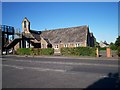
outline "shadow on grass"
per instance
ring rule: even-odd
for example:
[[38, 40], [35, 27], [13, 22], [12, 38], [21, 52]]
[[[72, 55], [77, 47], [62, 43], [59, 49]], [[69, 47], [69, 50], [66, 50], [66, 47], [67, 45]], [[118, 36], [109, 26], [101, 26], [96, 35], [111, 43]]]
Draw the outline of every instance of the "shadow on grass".
[[120, 82], [119, 73], [109, 73], [107, 76], [107, 77], [102, 78], [99, 80], [95, 82], [86, 88], [85, 90], [89, 89], [98, 88], [117, 88], [115, 89], [120, 88]]

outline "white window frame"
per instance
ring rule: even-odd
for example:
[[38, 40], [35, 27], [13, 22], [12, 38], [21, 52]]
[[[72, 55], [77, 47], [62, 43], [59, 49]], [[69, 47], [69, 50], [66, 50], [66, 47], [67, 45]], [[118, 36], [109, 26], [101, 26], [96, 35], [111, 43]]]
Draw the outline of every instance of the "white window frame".
[[64, 47], [68, 47], [68, 44], [65, 44]]
[[80, 47], [80, 43], [76, 43], [76, 47]]
[[45, 44], [42, 44], [42, 48], [45, 48]]
[[58, 49], [60, 47], [57, 45], [55, 45], [55, 48]]
[[57, 48], [60, 46], [56, 45]]
[[27, 46], [29, 45], [27, 41], [26, 39], [26, 42], [25, 40], [26, 48], [30, 48]]

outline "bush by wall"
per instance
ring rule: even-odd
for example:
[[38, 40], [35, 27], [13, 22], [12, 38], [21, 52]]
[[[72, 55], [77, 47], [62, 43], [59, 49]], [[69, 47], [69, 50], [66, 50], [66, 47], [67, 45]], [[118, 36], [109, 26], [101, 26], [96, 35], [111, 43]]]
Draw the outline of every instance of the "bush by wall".
[[120, 45], [117, 49], [117, 53], [120, 58]]
[[99, 50], [106, 50], [106, 47], [99, 47]]
[[117, 50], [117, 46], [113, 45], [109, 47], [111, 48], [109, 49], [113, 50]]
[[54, 51], [54, 49], [52, 48], [43, 48], [45, 49], [37, 48], [19, 48], [18, 50], [17, 48], [16, 54], [21, 55], [53, 55]]
[[49, 48], [45, 49], [40, 49], [41, 51], [41, 55], [53, 55], [54, 53], [54, 49], [52, 48]]
[[30, 48], [19, 48], [18, 50], [17, 48], [16, 54], [21, 55], [31, 55], [32, 51]]
[[[117, 50], [117, 47], [115, 46], [110, 46], [109, 48], [112, 50]], [[107, 47], [100, 47], [99, 50], [106, 50]]]
[[[117, 50], [117, 47], [115, 46], [110, 46], [109, 48], [112, 50]], [[106, 50], [107, 47], [99, 47], [99, 50]]]
[[74, 48], [61, 48], [61, 54], [67, 56], [96, 56], [96, 48], [86, 47], [76, 47]]

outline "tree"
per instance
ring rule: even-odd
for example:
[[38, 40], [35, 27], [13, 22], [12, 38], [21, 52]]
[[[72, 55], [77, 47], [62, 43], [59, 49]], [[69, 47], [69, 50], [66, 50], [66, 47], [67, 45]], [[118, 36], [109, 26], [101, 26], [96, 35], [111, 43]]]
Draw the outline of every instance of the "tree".
[[112, 50], [117, 50], [117, 47], [112, 41], [109, 46]]
[[117, 53], [120, 58], [120, 37], [119, 35], [115, 42], [115, 44], [117, 48], [118, 52]]
[[115, 42], [115, 44], [118, 48], [120, 45], [120, 37], [119, 35]]
[[110, 45], [114, 45], [113, 41], [112, 43], [111, 41]]

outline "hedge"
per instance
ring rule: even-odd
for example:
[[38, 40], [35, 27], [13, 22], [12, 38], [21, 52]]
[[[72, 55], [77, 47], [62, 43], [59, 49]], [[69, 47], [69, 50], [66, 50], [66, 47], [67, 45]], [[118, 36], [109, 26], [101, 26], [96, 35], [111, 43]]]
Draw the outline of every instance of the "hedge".
[[74, 48], [61, 48], [61, 54], [67, 56], [96, 56], [96, 48], [86, 47], [76, 47]]
[[17, 48], [16, 54], [21, 55], [31, 55], [32, 51], [30, 48], [19, 48], [18, 50]]
[[54, 53], [54, 49], [52, 48], [43, 48], [45, 49], [37, 48], [19, 48], [18, 50], [17, 48], [16, 54], [21, 55], [53, 55]]
[[[112, 50], [117, 50], [117, 47], [116, 46], [115, 46], [108, 47]], [[99, 50], [106, 50], [107, 47], [99, 47]]]
[[99, 47], [99, 50], [106, 50], [107, 47]]

